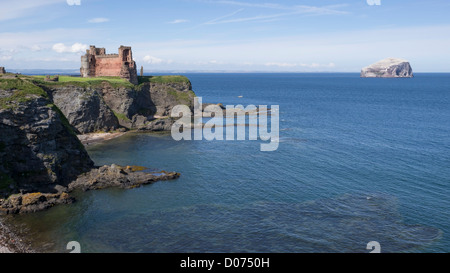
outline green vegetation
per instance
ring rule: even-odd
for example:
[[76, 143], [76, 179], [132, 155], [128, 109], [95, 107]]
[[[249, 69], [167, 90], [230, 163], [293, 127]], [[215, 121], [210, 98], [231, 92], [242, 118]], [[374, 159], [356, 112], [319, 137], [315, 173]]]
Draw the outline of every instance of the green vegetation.
[[177, 91], [173, 89], [169, 89], [168, 88], [167, 93], [172, 96], [179, 102], [188, 102], [192, 99], [191, 98], [195, 97], [195, 95], [193, 91], [185, 92]]
[[10, 96], [0, 98], [0, 108], [7, 109], [14, 107], [13, 103], [21, 103], [26, 102], [32, 99], [32, 95], [43, 97], [47, 98], [48, 96], [46, 92], [41, 88], [26, 80], [23, 80], [19, 78], [8, 79], [0, 78], [0, 90], [13, 91]]
[[139, 76], [138, 79], [139, 84], [151, 82], [149, 83], [164, 83], [162, 84], [171, 83], [184, 83], [189, 84], [190, 82], [188, 78], [184, 76], [178, 75], [171, 75], [167, 76]]
[[59, 82], [48, 82], [44, 80], [46, 76], [30, 76], [34, 81], [39, 84], [51, 86], [63, 86], [69, 84], [82, 87], [92, 87], [100, 86], [103, 82], [107, 82], [114, 87], [127, 87], [132, 88], [134, 85], [127, 80], [119, 77], [105, 77], [87, 78], [71, 76], [59, 76]]
[[8, 189], [9, 185], [14, 183], [14, 180], [8, 175], [0, 172], [0, 190], [3, 190]]
[[[94, 81], [105, 81], [119, 83], [129, 83], [128, 81], [119, 77], [104, 77], [88, 78], [69, 76], [59, 76], [59, 81], [57, 81], [61, 83], [72, 82], [89, 82], [87, 83]], [[46, 76], [32, 76], [33, 78], [40, 79], [44, 80]]]
[[4, 152], [6, 147], [5, 143], [2, 141], [0, 141], [0, 152]]
[[120, 120], [131, 122], [131, 121], [125, 114], [121, 113], [120, 113], [113, 111], [114, 115]]
[[73, 128], [70, 123], [65, 116], [57, 106], [53, 104], [52, 104], [45, 105], [50, 108], [58, 114], [60, 118], [61, 122], [63, 125], [71, 134], [76, 136], [77, 135], [73, 129]]

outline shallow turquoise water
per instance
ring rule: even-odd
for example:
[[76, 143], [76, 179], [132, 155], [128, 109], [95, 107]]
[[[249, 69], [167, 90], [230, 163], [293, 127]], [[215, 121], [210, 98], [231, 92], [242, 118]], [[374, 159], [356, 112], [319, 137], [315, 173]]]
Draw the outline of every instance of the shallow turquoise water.
[[230, 104], [280, 105], [280, 148], [274, 152], [260, 152], [260, 141], [174, 141], [169, 134], [131, 134], [88, 148], [90, 154], [97, 165], [107, 164], [138, 165], [182, 173], [181, 179], [128, 190], [111, 189], [79, 194], [77, 203], [69, 206], [60, 206], [45, 212], [13, 218], [23, 232], [32, 237], [34, 246], [46, 251], [64, 251], [67, 241], [80, 241], [83, 252], [367, 252], [366, 246], [369, 241], [379, 241], [383, 252], [450, 252], [450, 225], [449, 221], [450, 193], [450, 74], [418, 74], [414, 79], [360, 79], [358, 74], [190, 74], [193, 90], [207, 102]]

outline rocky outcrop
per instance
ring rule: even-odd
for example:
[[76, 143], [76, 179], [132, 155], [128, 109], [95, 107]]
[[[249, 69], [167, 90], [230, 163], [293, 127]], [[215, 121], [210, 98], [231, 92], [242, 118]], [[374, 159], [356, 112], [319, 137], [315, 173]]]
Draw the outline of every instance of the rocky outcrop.
[[6, 74], [6, 71], [4, 67], [0, 67], [0, 75]]
[[64, 85], [66, 86], [52, 87], [44, 87], [56, 106], [61, 110], [78, 134], [83, 134], [100, 131], [112, 131], [118, 129], [120, 125], [118, 120], [111, 108], [106, 104], [102, 96], [95, 89], [88, 87], [86, 88], [73, 85]]
[[182, 83], [143, 83], [136, 88], [114, 87], [105, 82], [99, 91], [102, 95], [104, 101], [112, 110], [118, 118], [120, 125], [128, 129], [135, 129], [153, 131], [170, 130], [173, 121], [168, 117], [173, 107], [180, 104], [188, 105], [193, 110], [193, 100], [195, 96], [191, 86], [190, 82]]
[[[57, 192], [61, 186], [63, 187], [83, 173], [91, 169], [93, 163], [86, 151], [70, 127], [66, 119], [57, 107], [53, 105], [44, 92], [38, 95], [39, 90], [25, 83], [21, 80], [9, 80], [25, 90], [2, 90], [2, 81], [0, 81], [0, 96], [3, 102], [0, 108], [0, 196], [18, 191], [27, 192], [43, 191], [50, 192]], [[28, 94], [26, 90], [30, 90]]]
[[[68, 194], [75, 189], [89, 190], [109, 187], [132, 188], [162, 180], [166, 180], [178, 178], [180, 174], [165, 172], [145, 172], [144, 168], [112, 166], [94, 167], [94, 164], [63, 113], [53, 102], [57, 102], [69, 116], [73, 113], [71, 109], [79, 109], [80, 113], [72, 119], [74, 127], [84, 124], [94, 124], [89, 121], [101, 116], [105, 117], [110, 110], [100, 94], [95, 90], [70, 87], [53, 87], [45, 90], [34, 84], [28, 77], [20, 77], [12, 79], [0, 79], [0, 214], [29, 213], [49, 208], [59, 204], [68, 204], [75, 200]], [[82, 107], [95, 108], [99, 111], [94, 114], [89, 114], [96, 109], [85, 109]], [[99, 114], [102, 110], [98, 109], [98, 105], [103, 105], [103, 115]], [[83, 109], [89, 113], [81, 113]], [[138, 100], [128, 105], [134, 105]]]
[[163, 171], [159, 172], [144, 172], [145, 168], [133, 166], [122, 167], [114, 164], [112, 165], [93, 169], [89, 172], [82, 175], [75, 181], [69, 185], [69, 190], [80, 189], [85, 191], [90, 190], [95, 190], [113, 187], [128, 189], [133, 188], [163, 180], [170, 180], [178, 178], [181, 174], [174, 172], [167, 172]]
[[181, 175], [175, 172], [142, 172], [145, 168], [133, 166], [122, 167], [115, 165], [110, 166], [106, 166], [94, 168], [87, 172], [79, 176], [76, 180], [69, 184], [67, 188], [63, 191], [55, 193], [43, 193], [39, 192], [14, 194], [3, 200], [0, 199], [0, 214], [20, 214], [36, 212], [43, 210], [62, 204], [71, 204], [76, 200], [68, 194], [72, 191], [78, 189], [85, 191], [92, 190], [96, 190], [114, 187], [126, 189], [134, 188], [153, 183], [157, 181], [177, 179]]
[[396, 58], [387, 58], [369, 66], [362, 69], [361, 73], [361, 77], [368, 78], [378, 77], [383, 78], [409, 78], [413, 77], [413, 72], [409, 62], [405, 60]]
[[20, 194], [16, 194], [12, 195], [7, 199], [0, 203], [0, 213], [7, 214], [19, 214], [30, 213], [40, 211], [62, 204], [69, 204], [74, 203], [75, 199], [65, 192], [52, 194], [53, 193], [48, 193], [34, 192], [36, 193]]
[[187, 80], [179, 82], [164, 82], [160, 83], [144, 82], [137, 86], [125, 85], [115, 85], [107, 81], [94, 85], [57, 84], [53, 85], [42, 83], [39, 86], [46, 90], [56, 106], [60, 109], [78, 134], [84, 134], [102, 131], [108, 132], [123, 128], [131, 130], [164, 131], [169, 131], [174, 121], [169, 118], [171, 110], [175, 105], [184, 104], [193, 109], [193, 100], [195, 96], [190, 82]]

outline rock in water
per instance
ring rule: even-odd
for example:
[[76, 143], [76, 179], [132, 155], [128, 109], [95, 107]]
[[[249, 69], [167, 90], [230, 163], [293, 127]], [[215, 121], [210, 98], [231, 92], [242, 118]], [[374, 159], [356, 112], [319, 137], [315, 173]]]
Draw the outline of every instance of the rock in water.
[[395, 58], [387, 58], [362, 69], [361, 73], [361, 77], [366, 78], [371, 78], [375, 77], [384, 78], [413, 78], [413, 72], [409, 62], [406, 60]]

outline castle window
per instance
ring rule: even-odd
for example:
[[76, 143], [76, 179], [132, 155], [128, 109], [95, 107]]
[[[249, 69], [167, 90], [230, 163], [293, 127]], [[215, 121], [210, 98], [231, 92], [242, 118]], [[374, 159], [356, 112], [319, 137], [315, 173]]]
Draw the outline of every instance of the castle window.
[[123, 52], [123, 61], [128, 61], [129, 56], [130, 52], [129, 49], [125, 49]]

